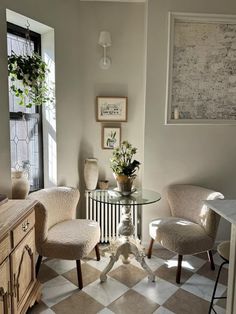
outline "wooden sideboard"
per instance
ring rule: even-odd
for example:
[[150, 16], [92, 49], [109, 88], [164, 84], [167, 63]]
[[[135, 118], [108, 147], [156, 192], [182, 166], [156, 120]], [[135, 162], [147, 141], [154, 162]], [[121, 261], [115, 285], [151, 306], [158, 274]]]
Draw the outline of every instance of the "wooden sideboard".
[[8, 314], [12, 313], [17, 314], [22, 314], [26, 313], [27, 309], [35, 303], [40, 298], [41, 292], [41, 287], [35, 276], [35, 231], [34, 227], [35, 223], [35, 218], [34, 207], [37, 201], [27, 200], [10, 200], [0, 206], [0, 314]]

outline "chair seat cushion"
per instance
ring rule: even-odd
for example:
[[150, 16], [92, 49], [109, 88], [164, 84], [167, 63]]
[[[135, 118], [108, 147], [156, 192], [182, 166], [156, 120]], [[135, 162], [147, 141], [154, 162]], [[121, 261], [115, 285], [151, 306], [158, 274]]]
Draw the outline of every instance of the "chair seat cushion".
[[83, 219], [75, 219], [73, 220], [68, 220], [58, 223], [49, 229], [47, 238], [44, 242], [42, 246], [41, 251], [42, 256], [49, 257], [72, 260], [78, 260], [88, 255], [95, 246], [100, 240], [100, 228], [97, 222], [89, 220]]
[[165, 217], [154, 220], [150, 223], [149, 228], [150, 236], [158, 242], [164, 247], [171, 251], [172, 251], [181, 255], [195, 254], [206, 251], [212, 249], [214, 242], [212, 238], [208, 236], [203, 228], [199, 225], [195, 223], [188, 220], [176, 217]]
[[230, 249], [230, 241], [225, 241], [221, 243], [220, 243], [217, 248], [217, 250], [220, 256], [227, 261], [229, 261]]

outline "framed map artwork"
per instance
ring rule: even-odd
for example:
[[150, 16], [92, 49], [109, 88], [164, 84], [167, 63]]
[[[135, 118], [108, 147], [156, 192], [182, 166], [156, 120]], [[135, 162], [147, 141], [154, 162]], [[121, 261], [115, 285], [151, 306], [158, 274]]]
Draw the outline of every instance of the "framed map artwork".
[[236, 16], [226, 15], [175, 13], [169, 13], [169, 27], [168, 56], [169, 54], [168, 66], [166, 120], [166, 124], [198, 123], [203, 124], [219, 123], [220, 124], [236, 124]]

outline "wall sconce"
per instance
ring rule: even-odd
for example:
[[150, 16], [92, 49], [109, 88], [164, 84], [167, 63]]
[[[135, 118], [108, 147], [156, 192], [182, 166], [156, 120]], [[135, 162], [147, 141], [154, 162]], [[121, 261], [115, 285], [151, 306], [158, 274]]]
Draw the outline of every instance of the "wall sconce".
[[103, 47], [103, 57], [100, 59], [99, 64], [100, 68], [104, 70], [109, 69], [109, 68], [111, 64], [111, 60], [108, 56], [107, 58], [106, 51], [107, 47], [110, 47], [112, 43], [111, 42], [111, 36], [109, 32], [107, 31], [101, 31], [99, 37], [99, 42], [98, 40], [99, 45]]

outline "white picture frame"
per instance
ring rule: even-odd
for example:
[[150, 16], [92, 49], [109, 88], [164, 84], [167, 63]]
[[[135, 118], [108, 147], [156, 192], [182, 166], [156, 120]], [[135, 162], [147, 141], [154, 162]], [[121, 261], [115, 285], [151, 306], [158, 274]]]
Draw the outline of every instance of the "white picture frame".
[[[236, 83], [236, 67], [233, 66], [236, 56], [236, 50], [229, 47], [229, 36], [232, 36], [232, 46], [236, 39], [235, 33], [236, 27], [236, 15], [230, 15], [200, 14], [189, 13], [169, 12], [168, 64], [167, 71], [167, 78], [165, 124], [236, 124], [236, 87], [233, 82], [229, 90], [229, 84], [222, 79], [223, 75], [223, 69], [228, 69], [224, 76]], [[224, 45], [228, 46], [229, 56], [227, 60], [220, 56], [224, 51], [221, 49]], [[224, 59], [227, 65], [232, 61], [232, 69], [224, 65]], [[219, 41], [213, 39], [221, 37], [221, 43], [219, 46]], [[204, 71], [205, 67], [211, 70]], [[221, 60], [222, 64], [216, 60]]]

